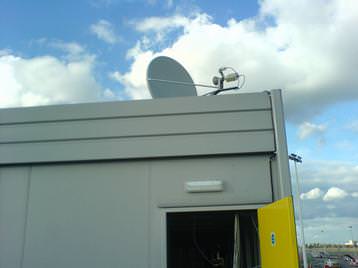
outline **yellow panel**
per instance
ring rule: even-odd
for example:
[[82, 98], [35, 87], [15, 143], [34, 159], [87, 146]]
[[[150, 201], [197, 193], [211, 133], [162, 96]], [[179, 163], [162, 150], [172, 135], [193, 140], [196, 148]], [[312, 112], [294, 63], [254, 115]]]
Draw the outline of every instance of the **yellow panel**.
[[258, 210], [259, 235], [260, 239], [261, 263], [261, 268], [298, 268], [299, 266], [297, 245], [295, 221], [294, 220], [294, 213], [292, 197], [287, 197], [269, 205], [259, 209]]

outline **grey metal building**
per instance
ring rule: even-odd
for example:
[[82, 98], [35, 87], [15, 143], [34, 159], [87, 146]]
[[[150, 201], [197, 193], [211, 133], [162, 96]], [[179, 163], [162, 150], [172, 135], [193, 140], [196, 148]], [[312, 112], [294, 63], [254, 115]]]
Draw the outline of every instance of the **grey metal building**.
[[[184, 97], [180, 98], [6, 109], [0, 109], [0, 268], [53, 268], [172, 267], [213, 267], [214, 262], [218, 263], [216, 267], [232, 267], [237, 263], [238, 267], [254, 267], [260, 264], [257, 228], [257, 209], [291, 194], [281, 94], [278, 89], [269, 92], [203, 97]], [[240, 260], [235, 260], [235, 252], [240, 252]], [[189, 258], [197, 266], [187, 264]]]

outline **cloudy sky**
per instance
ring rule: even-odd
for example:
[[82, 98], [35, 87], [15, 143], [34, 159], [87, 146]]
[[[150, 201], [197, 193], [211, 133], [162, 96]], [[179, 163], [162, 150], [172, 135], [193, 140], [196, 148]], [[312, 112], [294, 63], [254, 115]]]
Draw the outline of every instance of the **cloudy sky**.
[[[181, 62], [190, 71], [196, 83], [208, 83], [220, 66], [231, 66], [246, 75], [246, 83], [242, 91], [253, 92], [279, 88], [283, 89], [289, 151], [300, 154], [304, 161], [299, 167], [299, 175], [303, 181], [302, 194], [304, 218], [307, 242], [342, 242], [352, 238], [348, 226], [353, 226], [354, 237], [358, 239], [358, 123], [358, 2], [354, 0], [298, 0], [228, 1], [170, 0], [120, 0], [36, 1], [0, 0], [0, 108], [12, 107], [85, 102], [150, 98], [145, 81], [146, 67], [152, 58], [158, 55], [168, 55]], [[204, 89], [199, 89], [199, 93], [205, 93]]]

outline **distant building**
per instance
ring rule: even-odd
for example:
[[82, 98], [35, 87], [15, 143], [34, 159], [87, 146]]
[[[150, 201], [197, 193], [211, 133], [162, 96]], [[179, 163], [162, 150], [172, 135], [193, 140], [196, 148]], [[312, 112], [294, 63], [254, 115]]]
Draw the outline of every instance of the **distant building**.
[[344, 244], [347, 246], [358, 246], [358, 241], [351, 240], [347, 240], [349, 241]]

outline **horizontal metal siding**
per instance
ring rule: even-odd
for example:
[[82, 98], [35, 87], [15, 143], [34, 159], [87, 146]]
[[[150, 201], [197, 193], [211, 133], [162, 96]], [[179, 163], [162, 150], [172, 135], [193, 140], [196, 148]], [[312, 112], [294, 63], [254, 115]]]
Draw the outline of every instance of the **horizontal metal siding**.
[[253, 111], [249, 112], [210, 113], [202, 114], [191, 114], [128, 118], [104, 119], [42, 123], [7, 125], [0, 126], [0, 144], [13, 143], [55, 141], [79, 140], [109, 138], [122, 138], [154, 136], [205, 133], [252, 131], [271, 130], [272, 126], [271, 114], [270, 111]]
[[246, 110], [271, 109], [270, 97], [266, 91], [262, 93], [249, 93], [237, 95], [225, 95], [205, 97], [186, 97], [163, 99], [126, 101], [99, 103], [60, 105], [33, 107], [0, 109], [0, 125], [5, 124], [27, 123], [81, 120], [90, 119], [103, 119], [107, 118], [147, 116], [170, 114], [198, 113]]
[[[96, 117], [90, 118], [87, 110], [73, 115], [72, 119], [59, 119], [60, 111], [53, 112], [60, 107], [36, 107], [33, 111], [43, 110], [41, 114], [33, 113], [32, 122], [23, 114], [18, 114], [28, 110], [31, 115], [31, 109], [14, 109], [13, 112], [19, 116], [11, 122], [0, 124], [0, 164], [27, 163], [121, 159], [208, 155], [271, 152], [275, 150], [274, 135], [269, 97], [266, 93], [237, 95], [213, 97], [218, 101], [214, 103], [211, 98], [185, 98], [144, 101], [134, 101], [131, 108], [126, 101], [124, 106], [128, 106], [127, 112], [111, 114], [113, 103], [109, 105], [106, 117], [100, 118]], [[173, 105], [173, 109], [164, 109], [169, 102]], [[145, 106], [147, 108], [137, 112], [136, 108]], [[162, 106], [158, 111], [158, 106], [152, 106], [153, 102]], [[128, 110], [129, 106], [132, 110], [131, 116]], [[98, 107], [104, 107], [102, 102]], [[68, 106], [70, 110], [76, 107]], [[52, 117], [47, 117], [52, 113]]]
[[274, 139], [272, 131], [263, 131], [259, 132], [248, 132], [192, 135], [166, 136], [153, 137], [114, 139], [86, 140], [58, 142], [10, 144], [0, 145], [0, 163], [4, 164], [50, 162], [99, 160], [145, 158], [161, 157], [190, 156], [228, 154], [271, 152], [274, 151]]

